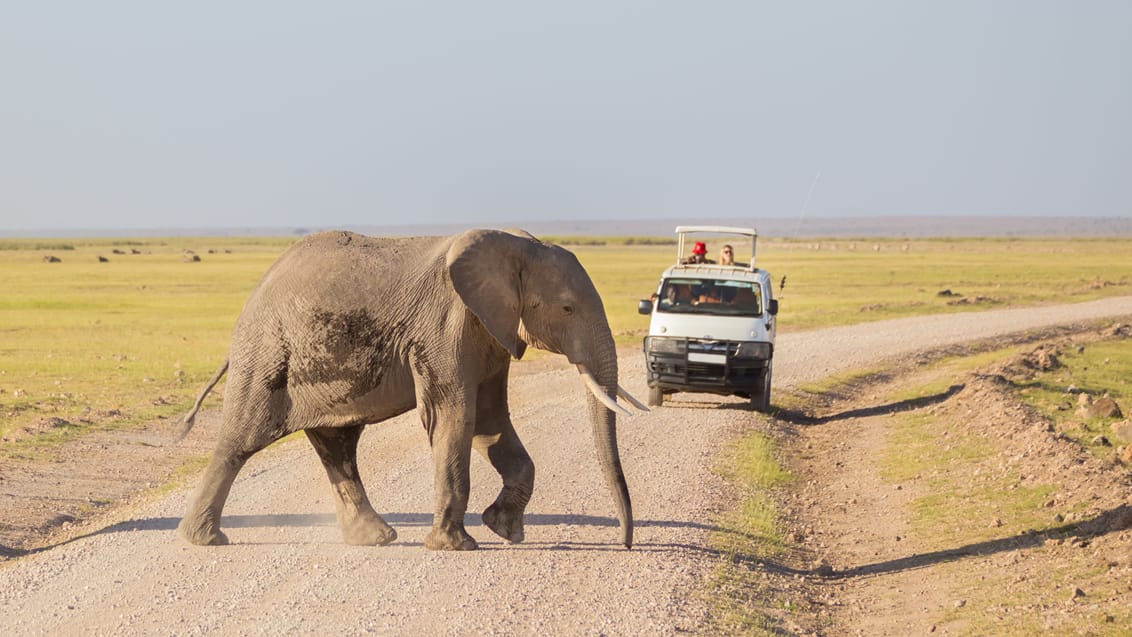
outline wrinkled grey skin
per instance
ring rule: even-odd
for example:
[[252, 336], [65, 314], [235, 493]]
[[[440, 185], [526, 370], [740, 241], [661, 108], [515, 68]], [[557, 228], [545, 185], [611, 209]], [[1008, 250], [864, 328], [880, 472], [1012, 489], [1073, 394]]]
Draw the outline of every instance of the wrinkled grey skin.
[[[528, 345], [567, 355], [568, 360], [589, 370], [609, 396], [617, 395], [617, 355], [600, 296], [574, 255], [559, 247], [540, 243], [527, 233], [474, 230], [452, 237], [374, 238], [341, 231], [308, 236], [283, 254], [252, 293], [234, 329], [228, 358], [197, 403], [228, 369], [220, 442], [178, 529], [188, 541], [202, 546], [228, 543], [220, 528], [222, 509], [236, 475], [251, 455], [289, 433], [304, 430], [325, 468], [336, 496], [337, 518], [347, 544], [384, 545], [396, 539], [396, 532], [373, 510], [359, 476], [355, 453], [363, 427], [417, 408], [434, 452], [435, 520], [424, 545], [433, 550], [471, 550], [478, 545], [463, 527], [469, 492], [470, 451], [475, 447], [500, 473], [504, 485], [495, 502], [483, 512], [484, 524], [511, 543], [524, 540], [523, 513], [532, 493], [535, 469], [510, 419], [506, 392], [510, 357], [520, 358]], [[631, 503], [618, 455], [614, 414], [587, 393], [597, 455], [614, 496], [625, 546], [632, 546]], [[186, 433], [196, 411], [186, 417]]]

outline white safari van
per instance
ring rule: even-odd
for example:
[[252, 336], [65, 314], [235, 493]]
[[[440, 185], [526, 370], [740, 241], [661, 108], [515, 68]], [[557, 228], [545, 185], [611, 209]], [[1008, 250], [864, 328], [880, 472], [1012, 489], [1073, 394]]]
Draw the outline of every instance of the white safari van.
[[[749, 398], [754, 409], [765, 412], [769, 409], [778, 302], [774, 299], [770, 274], [755, 265], [757, 234], [754, 229], [723, 226], [678, 226], [677, 263], [666, 270], [652, 299], [640, 301], [640, 314], [651, 314], [649, 333], [644, 342], [649, 391], [649, 406], [661, 406], [665, 396], [680, 391], [736, 395]], [[734, 263], [724, 266], [719, 249], [727, 243], [733, 247]], [[705, 241], [709, 243], [705, 261], [692, 257], [693, 247], [702, 248]], [[751, 247], [749, 260], [743, 261], [747, 246]]]

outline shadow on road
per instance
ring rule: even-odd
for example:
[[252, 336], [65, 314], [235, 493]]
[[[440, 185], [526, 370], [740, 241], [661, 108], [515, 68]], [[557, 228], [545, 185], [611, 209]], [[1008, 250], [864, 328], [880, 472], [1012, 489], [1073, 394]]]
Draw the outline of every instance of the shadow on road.
[[818, 425], [843, 420], [911, 411], [935, 404], [942, 403], [966, 387], [962, 384], [954, 384], [941, 393], [879, 405], [849, 410], [824, 416], [812, 416], [803, 412], [787, 409], [779, 409], [774, 412], [774, 416], [778, 419], [791, 424], [800, 425]]
[[[707, 546], [683, 543], [639, 542], [632, 550], [645, 552], [690, 551], [729, 561], [753, 570], [760, 568], [776, 574], [810, 576], [832, 580], [880, 575], [917, 569], [966, 558], [1040, 547], [1049, 539], [1061, 539], [1073, 536], [1081, 543], [1111, 533], [1132, 528], [1132, 505], [1122, 505], [1087, 520], [1030, 533], [970, 544], [955, 548], [918, 554], [837, 570], [824, 566], [812, 569], [799, 569], [776, 561], [742, 553], [733, 554]], [[42, 552], [86, 538], [104, 534], [143, 531], [173, 531], [181, 520], [175, 516], [124, 521], [53, 545], [27, 550], [10, 549], [0, 546], [0, 556], [19, 557]], [[222, 528], [335, 526], [337, 521], [333, 514], [284, 514], [280, 515], [224, 515]], [[599, 516], [560, 514], [527, 514], [524, 519], [528, 526], [572, 525], [598, 527], [617, 527], [617, 519]], [[717, 526], [689, 521], [667, 520], [637, 520], [636, 528], [676, 528], [735, 534], [739, 532]], [[624, 550], [618, 544], [565, 541], [559, 542], [529, 543], [525, 546], [541, 550]], [[393, 526], [432, 526], [432, 513], [393, 512], [381, 516]], [[468, 514], [465, 526], [482, 526], [480, 515]]]
[[[174, 531], [181, 521], [181, 517], [157, 517], [123, 521], [92, 532], [80, 535], [45, 546], [24, 550], [11, 548], [0, 545], [0, 557], [14, 558], [43, 552], [87, 538], [106, 534], [154, 531]], [[335, 514], [315, 513], [301, 514], [253, 515], [226, 515], [222, 517], [221, 528], [318, 527], [337, 526]], [[568, 525], [598, 527], [617, 527], [620, 523], [614, 518], [598, 516], [563, 514], [525, 514], [524, 521], [527, 526], [545, 526]], [[387, 523], [395, 527], [431, 527], [433, 519], [433, 513], [392, 512], [380, 514]], [[722, 531], [720, 527], [687, 521], [635, 520], [635, 527], [688, 528], [712, 531]], [[468, 513], [465, 519], [465, 526], [470, 527], [484, 526], [480, 514]], [[567, 548], [563, 543], [549, 543], [548, 548]]]
[[1033, 532], [970, 544], [955, 548], [918, 554], [837, 570], [824, 566], [812, 569], [798, 569], [769, 560], [739, 555], [735, 556], [732, 561], [755, 569], [761, 567], [777, 574], [811, 576], [832, 580], [874, 576], [913, 570], [968, 558], [1029, 549], [1043, 546], [1048, 540], [1075, 537], [1078, 542], [1087, 543], [1092, 539], [1115, 532], [1132, 528], [1132, 505], [1121, 505], [1082, 522], [1067, 524], [1037, 532]]
[[[943, 402], [966, 387], [962, 384], [956, 384], [937, 394], [880, 405], [844, 411], [839, 413], [821, 416], [814, 416], [801, 411], [783, 408], [772, 408], [771, 414], [779, 420], [796, 425], [818, 425], [846, 419], [864, 417], [909, 411]], [[693, 397], [666, 400], [665, 405], [671, 408], [709, 410], [753, 411], [749, 402], [721, 402], [720, 397], [710, 396], [708, 401], [698, 400]]]

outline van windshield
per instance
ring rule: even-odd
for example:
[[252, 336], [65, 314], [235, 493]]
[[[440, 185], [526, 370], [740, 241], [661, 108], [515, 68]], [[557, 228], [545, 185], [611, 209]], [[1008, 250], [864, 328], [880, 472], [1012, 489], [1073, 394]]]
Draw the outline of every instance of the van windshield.
[[657, 308], [658, 312], [736, 316], [760, 316], [762, 312], [761, 289], [757, 282], [704, 278], [675, 278], [666, 280], [661, 290]]

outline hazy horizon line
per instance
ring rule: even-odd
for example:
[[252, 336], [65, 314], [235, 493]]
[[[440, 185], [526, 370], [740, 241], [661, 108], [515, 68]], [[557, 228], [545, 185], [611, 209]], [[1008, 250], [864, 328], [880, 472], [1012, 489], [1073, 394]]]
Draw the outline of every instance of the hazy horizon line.
[[1132, 216], [1101, 216], [1079, 217], [1048, 215], [878, 215], [843, 217], [804, 216], [799, 218], [765, 217], [760, 219], [728, 217], [713, 218], [597, 219], [418, 223], [414, 224], [325, 224], [277, 225], [98, 227], [0, 229], [0, 239], [62, 238], [103, 238], [211, 236], [299, 236], [324, 230], [346, 230], [369, 234], [386, 234], [400, 236], [427, 234], [450, 234], [474, 227], [520, 227], [533, 233], [547, 235], [559, 234], [593, 236], [669, 236], [676, 225], [726, 225], [756, 228], [762, 237], [792, 238], [835, 236], [902, 237], [1039, 236], [1132, 236]]

